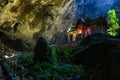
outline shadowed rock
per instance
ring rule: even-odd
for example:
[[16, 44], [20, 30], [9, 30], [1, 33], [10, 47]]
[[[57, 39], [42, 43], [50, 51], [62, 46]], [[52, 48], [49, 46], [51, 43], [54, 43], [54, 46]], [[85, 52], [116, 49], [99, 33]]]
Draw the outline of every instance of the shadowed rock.
[[21, 51], [24, 49], [26, 49], [24, 45], [23, 44], [22, 40], [20, 39], [13, 40], [8, 37], [10, 36], [8, 36], [4, 33], [0, 31], [0, 39], [2, 43], [3, 44], [7, 46], [12, 49], [16, 50]]
[[102, 34], [98, 34], [90, 36], [84, 40], [83, 41], [81, 44], [81, 48], [75, 52], [74, 59], [74, 64], [80, 65], [81, 64], [83, 65], [85, 70], [89, 75], [92, 79], [90, 80], [120, 80], [120, 67], [119, 69], [120, 65], [120, 61], [119, 63], [120, 57], [120, 39], [113, 39]]
[[35, 63], [38, 62], [45, 62], [48, 61], [46, 62], [50, 61], [49, 58], [51, 54], [49, 53], [51, 53], [51, 49], [48, 44], [46, 40], [42, 37], [41, 36], [35, 46], [34, 51], [34, 55], [33, 59]]

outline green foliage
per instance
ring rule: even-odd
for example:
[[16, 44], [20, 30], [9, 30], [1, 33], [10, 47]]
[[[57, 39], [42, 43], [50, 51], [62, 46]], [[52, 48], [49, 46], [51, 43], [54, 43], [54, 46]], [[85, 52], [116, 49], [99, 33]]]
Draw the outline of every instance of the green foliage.
[[118, 29], [120, 28], [118, 23], [118, 19], [116, 15], [115, 10], [110, 10], [108, 13], [109, 20], [108, 23], [110, 26], [110, 27], [107, 31], [109, 35], [113, 36], [117, 36], [118, 34]]
[[66, 57], [70, 57], [71, 55], [71, 50], [69, 49], [64, 49], [64, 56]]
[[28, 54], [25, 50], [21, 55], [18, 61], [18, 65], [24, 65], [22, 66], [26, 65], [27, 62], [27, 66], [28, 65], [33, 63], [33, 57], [29, 55], [29, 52]]
[[56, 54], [57, 52], [58, 56], [62, 56], [61, 55], [65, 57], [70, 57], [72, 54], [72, 50], [67, 48], [63, 49], [56, 49]]
[[72, 57], [74, 53], [73, 54], [72, 49], [64, 48], [62, 49], [59, 48], [55, 49], [55, 50], [57, 54], [57, 59], [59, 63], [70, 63], [72, 61]]
[[54, 48], [52, 50], [52, 56], [54, 65], [57, 65], [58, 63], [57, 54]]
[[67, 64], [59, 64], [58, 66], [54, 66], [54, 64], [48, 63], [38, 63], [40, 64], [36, 64], [32, 66], [29, 70], [29, 71], [27, 70], [23, 72], [26, 72], [25, 76], [26, 75], [30, 75], [26, 77], [30, 80], [73, 80], [80, 79], [80, 76], [83, 76], [81, 74], [84, 72], [82, 68], [82, 66], [79, 66]]
[[[59, 60], [63, 58], [59, 57], [60, 56], [64, 57], [68, 59], [70, 59], [70, 56], [72, 52], [70, 51], [72, 50], [67, 49], [63, 49], [63, 51], [62, 51], [59, 49], [52, 48], [52, 53], [51, 51], [52, 55], [51, 53], [52, 56], [50, 57], [53, 63], [48, 62], [44, 62], [38, 63], [40, 62], [36, 63], [33, 63], [32, 56], [29, 55], [29, 52], [24, 51], [22, 55], [21, 56], [20, 61], [19, 59], [19, 64], [24, 66], [24, 65], [26, 66], [27, 65], [30, 67], [25, 67], [24, 72], [25, 80], [77, 80], [75, 79], [79, 80], [80, 78], [80, 76], [84, 76], [84, 71], [81, 65], [79, 66], [69, 64], [62, 62], [60, 64]], [[30, 65], [31, 63], [32, 65], [32, 66]], [[61, 55], [62, 54], [64, 55]]]

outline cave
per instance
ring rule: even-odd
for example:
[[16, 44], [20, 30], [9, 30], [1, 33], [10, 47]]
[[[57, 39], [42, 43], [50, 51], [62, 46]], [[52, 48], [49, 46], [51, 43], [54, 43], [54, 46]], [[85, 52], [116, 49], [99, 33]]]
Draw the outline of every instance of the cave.
[[120, 67], [119, 61], [120, 51], [120, 0], [0, 0], [0, 80], [58, 80], [120, 80], [120, 71], [119, 67]]

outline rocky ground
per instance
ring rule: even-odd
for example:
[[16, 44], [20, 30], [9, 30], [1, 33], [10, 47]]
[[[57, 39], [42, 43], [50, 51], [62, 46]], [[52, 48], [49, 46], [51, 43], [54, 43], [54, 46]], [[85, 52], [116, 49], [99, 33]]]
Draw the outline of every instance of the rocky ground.
[[79, 49], [75, 51], [74, 58], [74, 63], [78, 65], [82, 64], [83, 66], [84, 64], [84, 68], [86, 72], [90, 75], [91, 75], [91, 80], [120, 80], [120, 67], [119, 69], [120, 65], [119, 61], [120, 59], [120, 39], [118, 38], [114, 38], [104, 34], [94, 34], [96, 35], [92, 35], [88, 37], [84, 40], [82, 42]]

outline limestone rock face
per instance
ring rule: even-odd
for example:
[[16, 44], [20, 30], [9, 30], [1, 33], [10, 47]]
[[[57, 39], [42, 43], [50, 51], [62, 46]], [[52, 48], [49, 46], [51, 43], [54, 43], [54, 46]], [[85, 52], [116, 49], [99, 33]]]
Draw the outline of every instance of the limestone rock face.
[[[74, 20], [74, 11], [73, 7], [74, 3], [74, 0], [0, 0], [0, 31], [1, 31], [8, 35], [11, 39], [15, 40], [16, 39], [21, 39], [25, 46], [32, 47], [34, 46], [36, 42], [39, 38], [40, 36], [44, 37], [48, 40], [52, 40], [55, 34], [62, 32], [63, 32], [68, 29], [67, 28], [71, 26]], [[60, 39], [60, 36], [59, 37]]]

